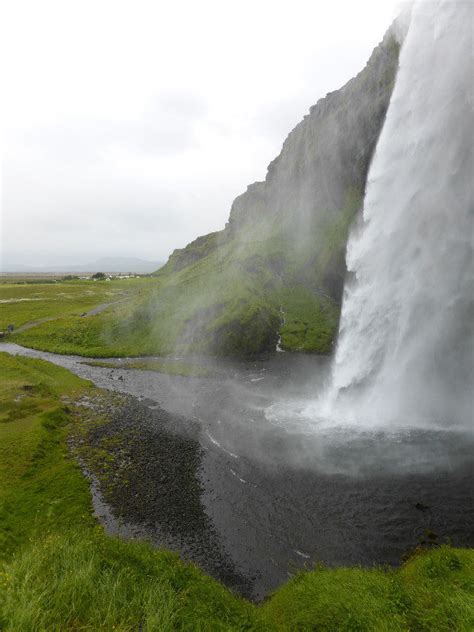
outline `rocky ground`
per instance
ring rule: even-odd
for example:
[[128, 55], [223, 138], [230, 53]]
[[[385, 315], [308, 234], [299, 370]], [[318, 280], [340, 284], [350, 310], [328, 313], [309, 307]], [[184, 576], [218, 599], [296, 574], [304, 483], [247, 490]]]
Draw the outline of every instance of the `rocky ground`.
[[109, 533], [129, 538], [139, 537], [148, 539], [180, 554], [183, 559], [192, 560], [204, 570], [241, 594], [250, 596], [250, 582], [235, 571], [232, 561], [222, 548], [218, 537], [204, 509], [201, 499], [203, 489], [198, 475], [201, 465], [202, 451], [197, 436], [199, 428], [184, 418], [168, 413], [150, 400], [141, 401], [131, 396], [114, 393], [105, 393], [99, 397], [80, 399], [75, 405], [80, 412], [78, 427], [71, 436], [70, 447], [91, 482], [95, 510]]

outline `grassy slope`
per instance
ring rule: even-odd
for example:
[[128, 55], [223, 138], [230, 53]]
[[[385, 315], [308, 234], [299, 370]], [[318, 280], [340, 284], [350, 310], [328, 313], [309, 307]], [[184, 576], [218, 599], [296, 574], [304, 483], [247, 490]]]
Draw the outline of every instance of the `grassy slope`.
[[474, 572], [474, 555], [472, 551], [441, 547], [419, 555], [398, 570], [320, 569], [298, 574], [259, 608], [231, 595], [227, 590], [192, 566], [183, 564], [171, 553], [155, 550], [145, 543], [125, 542], [106, 536], [92, 517], [88, 485], [77, 465], [67, 456], [66, 439], [74, 419], [62, 397], [75, 398], [92, 392], [93, 387], [65, 370], [45, 362], [0, 354], [0, 452], [0, 629], [20, 631], [79, 629], [100, 630], [235, 630], [432, 631], [470, 631], [474, 624], [473, 584]]
[[[26, 346], [59, 353], [69, 353], [93, 357], [110, 357], [199, 353], [215, 353], [221, 355], [245, 355], [275, 350], [278, 331], [282, 332], [283, 344], [286, 349], [328, 353], [337, 327], [339, 308], [330, 298], [318, 295], [299, 283], [293, 285], [267, 284], [263, 262], [255, 274], [238, 272], [237, 264], [217, 279], [212, 270], [213, 261], [207, 259], [176, 275], [159, 278], [140, 295], [95, 316], [84, 318], [74, 315], [59, 316], [51, 321], [42, 323], [26, 331], [12, 334], [10, 340]], [[31, 321], [41, 318], [32, 305], [29, 309]], [[212, 291], [204, 285], [203, 280], [212, 282]], [[282, 327], [280, 308], [284, 310], [285, 323]]]
[[[339, 304], [328, 292], [323, 281], [328, 268], [334, 267], [335, 256], [343, 262], [345, 245], [350, 224], [360, 204], [361, 195], [352, 191], [347, 197], [345, 207], [331, 219], [317, 226], [313, 236], [304, 243], [294, 243], [282, 218], [253, 220], [251, 224], [240, 229], [237, 235], [228, 234], [212, 235], [206, 253], [203, 238], [199, 240], [199, 251], [195, 257], [193, 243], [175, 258], [171, 257], [169, 263], [156, 275], [161, 285], [150, 306], [151, 312], [159, 314], [151, 335], [156, 339], [165, 339], [170, 342], [170, 350], [208, 352], [226, 355], [249, 354], [275, 350], [279, 331], [282, 336], [282, 346], [287, 350], [329, 353], [338, 326]], [[174, 324], [164, 332], [164, 327], [171, 319]]]

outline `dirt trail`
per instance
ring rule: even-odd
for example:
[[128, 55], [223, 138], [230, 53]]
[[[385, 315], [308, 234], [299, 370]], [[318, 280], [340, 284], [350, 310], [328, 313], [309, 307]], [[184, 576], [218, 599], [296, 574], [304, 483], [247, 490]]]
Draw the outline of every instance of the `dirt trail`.
[[14, 332], [10, 332], [14, 334], [17, 333], [22, 332], [49, 321], [55, 320], [59, 317], [46, 317], [26, 324], [21, 326], [13, 331]]
[[[63, 317], [63, 315], [59, 315], [57, 316], [47, 317], [27, 323], [17, 328], [12, 332], [13, 334], [22, 332], [30, 329], [43, 323], [51, 321], [56, 320]], [[108, 308], [114, 305], [124, 302], [125, 299], [121, 299], [116, 301], [104, 303], [88, 311], [81, 314], [81, 317], [88, 317], [96, 315], [104, 311]]]

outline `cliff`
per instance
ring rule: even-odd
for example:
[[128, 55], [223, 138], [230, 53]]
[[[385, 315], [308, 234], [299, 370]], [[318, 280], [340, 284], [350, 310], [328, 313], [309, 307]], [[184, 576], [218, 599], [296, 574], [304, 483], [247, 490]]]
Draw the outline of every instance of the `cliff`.
[[186, 248], [174, 251], [165, 267], [157, 272], [159, 283], [156, 294], [137, 309], [134, 317], [157, 342], [157, 348], [164, 352], [183, 351], [229, 354], [250, 354], [274, 350], [280, 333], [282, 349], [326, 353], [330, 351], [337, 329], [345, 270], [344, 254], [349, 227], [362, 202], [368, 169], [386, 113], [397, 71], [399, 46], [390, 30], [373, 52], [365, 68], [342, 88], [319, 100], [288, 136], [278, 157], [270, 163], [265, 181], [253, 183], [233, 203], [225, 230], [195, 239]]

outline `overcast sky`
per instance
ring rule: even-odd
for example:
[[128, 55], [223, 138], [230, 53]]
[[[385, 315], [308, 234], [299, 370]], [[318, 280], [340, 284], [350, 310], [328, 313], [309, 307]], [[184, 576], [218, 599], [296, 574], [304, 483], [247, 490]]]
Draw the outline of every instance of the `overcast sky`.
[[286, 135], [319, 98], [342, 85], [361, 69], [393, 19], [398, 3], [394, 0], [245, 0], [231, 1], [205, 0], [174, 1], [115, 0], [14, 0], [1, 4], [0, 48], [3, 94], [1, 98], [2, 144], [2, 261], [27, 264], [84, 263], [103, 256], [134, 256], [154, 260], [165, 260], [174, 248], [181, 247], [200, 234], [223, 228], [233, 200], [251, 182], [264, 179], [267, 165], [279, 152]]

